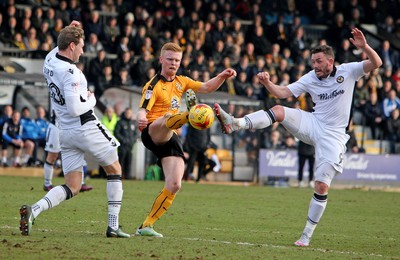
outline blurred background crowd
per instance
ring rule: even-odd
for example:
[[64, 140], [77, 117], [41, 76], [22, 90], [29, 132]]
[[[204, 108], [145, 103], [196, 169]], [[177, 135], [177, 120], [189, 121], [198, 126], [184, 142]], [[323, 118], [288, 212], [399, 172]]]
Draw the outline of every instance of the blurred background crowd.
[[[328, 44], [334, 47], [337, 63], [357, 61], [367, 58], [348, 41], [352, 28], [367, 26], [376, 37], [376, 48], [384, 63], [382, 67], [358, 81], [355, 91], [353, 121], [355, 125], [363, 124], [370, 128], [373, 139], [381, 139], [396, 143], [400, 141], [399, 99], [400, 93], [400, 2], [396, 0], [305, 0], [301, 1], [289, 0], [219, 0], [215, 1], [205, 0], [184, 1], [176, 0], [148, 0], [144, 1], [102, 0], [27, 0], [21, 1], [5, 0], [0, 2], [0, 50], [19, 49], [29, 58], [43, 58], [56, 44], [58, 32], [73, 20], [81, 21], [85, 32], [85, 54], [78, 64], [94, 87], [96, 96], [100, 97], [107, 88], [122, 86], [142, 86], [157, 72], [159, 51], [164, 42], [173, 41], [182, 46], [184, 53], [179, 74], [187, 75], [196, 80], [206, 81], [227, 67], [233, 67], [237, 72], [237, 77], [224, 83], [220, 91], [260, 101], [265, 109], [278, 103], [311, 111], [313, 105], [308, 95], [281, 100], [271, 96], [259, 82], [256, 74], [260, 71], [269, 71], [273, 83], [286, 85], [296, 80], [310, 70], [310, 48], [320, 44]], [[269, 148], [295, 145], [282, 126], [277, 125], [265, 130], [258, 146]], [[229, 111], [238, 116], [249, 112], [250, 107], [236, 106]], [[256, 136], [249, 131], [239, 138], [251, 145]], [[390, 153], [398, 152], [394, 146]]]

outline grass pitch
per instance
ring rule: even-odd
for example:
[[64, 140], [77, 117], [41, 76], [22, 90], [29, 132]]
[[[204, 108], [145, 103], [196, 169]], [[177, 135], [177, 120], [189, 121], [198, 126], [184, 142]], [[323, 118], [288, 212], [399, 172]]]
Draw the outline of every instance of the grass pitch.
[[[74, 259], [326, 259], [400, 259], [400, 194], [393, 192], [354, 190], [331, 190], [328, 199], [328, 206], [308, 248], [293, 247], [293, 242], [298, 239], [305, 224], [309, 202], [313, 193], [311, 189], [261, 187], [257, 186], [231, 186], [185, 183], [170, 209], [155, 225], [155, 229], [164, 235], [164, 238], [131, 237], [130, 239], [110, 239], [105, 237], [107, 222], [107, 200], [105, 190], [106, 180], [90, 179], [87, 184], [94, 185], [94, 190], [84, 193], [48, 211], [44, 212], [36, 219], [32, 235], [27, 237], [20, 235], [19, 228], [19, 208], [23, 203], [32, 204], [46, 194], [42, 189], [42, 178], [0, 176], [1, 204], [0, 225], [0, 259], [49, 259], [53, 258]], [[120, 218], [120, 222], [124, 231], [132, 234], [144, 219], [156, 196], [163, 186], [163, 182], [135, 181], [124, 181], [124, 195]], [[55, 178], [54, 184], [63, 184], [63, 178]]]

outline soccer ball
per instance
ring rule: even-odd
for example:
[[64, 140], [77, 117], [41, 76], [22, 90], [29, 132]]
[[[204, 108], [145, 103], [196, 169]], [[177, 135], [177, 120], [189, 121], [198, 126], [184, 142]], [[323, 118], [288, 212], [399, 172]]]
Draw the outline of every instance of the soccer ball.
[[209, 106], [205, 104], [197, 104], [192, 107], [189, 112], [189, 123], [196, 129], [201, 130], [205, 129], [210, 128], [214, 121], [214, 113], [213, 109]]

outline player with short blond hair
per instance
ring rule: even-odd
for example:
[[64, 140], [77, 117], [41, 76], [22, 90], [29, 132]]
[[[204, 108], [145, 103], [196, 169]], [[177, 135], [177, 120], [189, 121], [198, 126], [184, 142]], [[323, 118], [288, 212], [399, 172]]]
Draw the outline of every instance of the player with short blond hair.
[[[230, 68], [226, 69], [215, 77], [205, 82], [195, 81], [188, 77], [184, 76], [176, 75], [182, 59], [182, 48], [176, 43], [169, 42], [163, 45], [160, 54], [159, 61], [161, 65], [161, 71], [157, 74], [144, 86], [139, 110], [137, 116], [138, 127], [142, 132], [141, 136], [144, 145], [155, 154], [158, 159], [158, 164], [162, 167], [165, 177], [165, 186], [157, 197], [147, 217], [140, 227], [136, 231], [136, 235], [162, 237], [162, 234], [156, 232], [153, 228], [154, 223], [168, 210], [181, 186], [181, 182], [184, 172], [184, 155], [181, 141], [174, 130], [179, 128], [188, 122], [188, 112], [193, 105], [196, 104], [196, 98], [194, 92], [205, 93], [210, 93], [218, 89], [226, 79], [235, 76], [237, 72]], [[179, 112], [181, 105], [181, 99], [186, 91], [186, 105], [187, 111]]]

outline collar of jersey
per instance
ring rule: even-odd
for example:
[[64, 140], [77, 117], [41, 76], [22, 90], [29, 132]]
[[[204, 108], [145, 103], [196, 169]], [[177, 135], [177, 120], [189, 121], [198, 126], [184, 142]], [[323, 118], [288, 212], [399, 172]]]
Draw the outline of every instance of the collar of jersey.
[[56, 57], [59, 59], [69, 63], [73, 64], [75, 63], [71, 60], [61, 55], [58, 54], [60, 53], [56, 53]]
[[159, 74], [158, 77], [162, 80], [166, 82], [172, 82], [175, 78], [176, 77], [175, 75], [174, 79], [170, 80], [167, 80], [163, 75]]
[[[334, 66], [332, 71], [329, 75], [329, 77], [334, 77], [336, 73], [337, 69], [336, 66]], [[320, 78], [318, 77], [319, 80], [323, 80], [325, 78]]]

